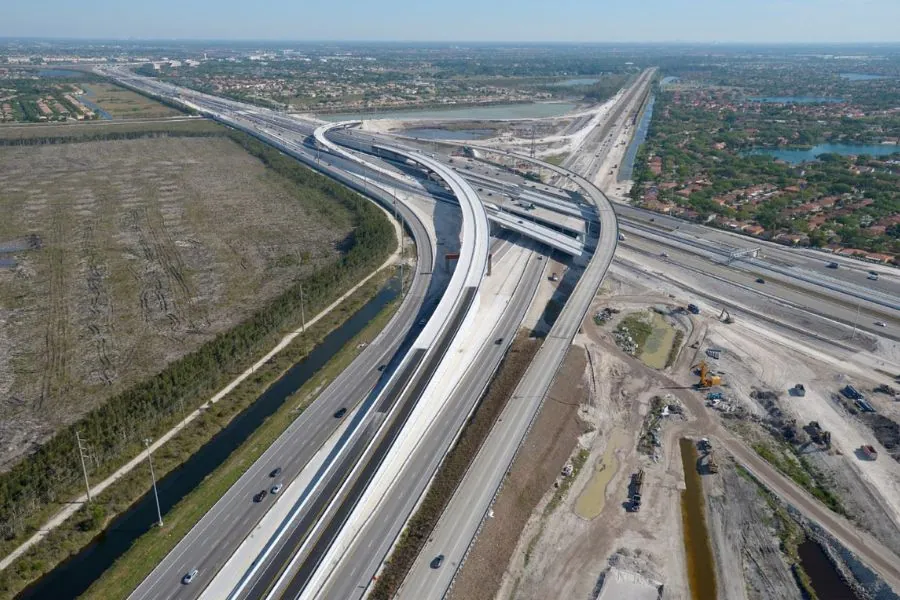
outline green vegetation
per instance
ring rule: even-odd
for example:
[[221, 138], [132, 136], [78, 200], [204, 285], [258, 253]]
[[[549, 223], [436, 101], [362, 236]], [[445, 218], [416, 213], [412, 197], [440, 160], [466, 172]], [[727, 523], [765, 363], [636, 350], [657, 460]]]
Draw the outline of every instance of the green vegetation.
[[667, 368], [673, 365], [677, 357], [684, 339], [684, 330], [678, 329], [675, 334], [675, 337], [667, 357], [665, 366]]
[[[375, 317], [363, 331], [350, 341], [313, 377], [299, 390], [286, 400], [282, 406], [193, 491], [185, 497], [165, 515], [165, 528], [153, 529], [139, 538], [127, 552], [118, 558], [113, 566], [80, 597], [87, 599], [125, 598], [189, 531], [202, 517], [305, 409], [331, 381], [343, 371], [362, 350], [359, 344], [372, 340], [384, 327], [400, 304], [396, 300]], [[274, 363], [265, 365], [253, 382], [245, 381], [234, 393], [255, 398], [288, 369], [307, 354], [310, 346], [309, 341], [301, 337], [297, 339], [274, 359]], [[372, 297], [385, 282], [386, 274], [372, 279], [335, 311], [335, 324], [351, 314]], [[266, 383], [259, 385], [255, 381], [260, 379]]]
[[444, 459], [428, 491], [419, 508], [409, 521], [381, 574], [370, 596], [374, 600], [386, 600], [393, 596], [427, 540], [453, 493], [513, 392], [515, 388], [540, 346], [540, 341], [520, 334], [513, 343], [470, 421], [466, 425], [457, 443]]
[[549, 156], [544, 157], [543, 160], [548, 163], [558, 166], [561, 166], [563, 162], [569, 155], [568, 153], [560, 153], [562, 154], [557, 154]]
[[646, 316], [642, 313], [634, 313], [624, 317], [617, 327], [617, 332], [630, 335], [634, 342], [636, 349], [634, 356], [640, 356], [647, 340], [653, 332], [652, 325], [646, 322]]
[[18, 127], [0, 127], [0, 146], [21, 146], [135, 139], [151, 137], [222, 137], [227, 130], [217, 123], [203, 119], [188, 121], [148, 123], [130, 123], [126, 125], [120, 125], [107, 121], [100, 121], [69, 126], [53, 125], [34, 125]]
[[805, 532], [789, 514], [782, 504], [750, 473], [742, 465], [736, 464], [735, 469], [738, 475], [757, 486], [757, 493], [764, 498], [774, 517], [770, 524], [776, 529], [782, 551], [806, 599], [816, 600], [817, 598], [809, 576], [803, 568], [798, 552], [798, 547], [805, 539]]
[[774, 466], [815, 497], [833, 511], [844, 516], [849, 516], [837, 495], [826, 487], [828, 483], [822, 474], [803, 457], [795, 455], [791, 450], [774, 448], [769, 444], [760, 442], [753, 444], [754, 450], [765, 460]]
[[[300, 288], [302, 284], [306, 314], [312, 314], [321, 310], [385, 260], [396, 244], [393, 228], [381, 210], [356, 194], [244, 134], [229, 131], [228, 136], [296, 186], [323, 219], [341, 219], [346, 212], [353, 217], [353, 232], [344, 244], [344, 252], [336, 262], [302, 278], [245, 321], [169, 365], [155, 375], [116, 396], [56, 434], [28, 458], [0, 476], [0, 552], [7, 553], [33, 533], [59, 506], [82, 492], [83, 484], [74, 433], [90, 440], [94, 464], [89, 477], [98, 482], [141, 451], [144, 437], [157, 437], [181, 420], [182, 410], [193, 410], [277, 341], [283, 333], [300, 325]], [[15, 581], [29, 581], [88, 540], [104, 517], [93, 509], [89, 515], [85, 509], [73, 518], [86, 537], [63, 528], [49, 535], [37, 557], [30, 554], [2, 573], [5, 588], [10, 589]], [[106, 504], [107, 519], [128, 506], [146, 487], [145, 476], [133, 473], [113, 490]], [[219, 402], [194, 429], [197, 438], [208, 439], [235, 413], [233, 403]], [[158, 453], [161, 463], [171, 459], [173, 466], [190, 454], [171, 443]], [[111, 129], [107, 133], [114, 136], [121, 134]]]
[[553, 513], [563, 500], [586, 462], [590, 454], [590, 450], [582, 448], [575, 455], [572, 459], [572, 472], [571, 476], [563, 478], [559, 486], [551, 499], [545, 507], [544, 512], [544, 518]]
[[[649, 208], [790, 245], [857, 249], [862, 254], [900, 255], [900, 176], [896, 168], [900, 150], [889, 156], [842, 156], [822, 153], [816, 160], [795, 165], [751, 152], [758, 149], [809, 148], [817, 144], [897, 144], [900, 139], [900, 116], [883, 109], [881, 100], [900, 92], [900, 79], [882, 79], [865, 87], [840, 80], [832, 73], [805, 73], [796, 65], [790, 70], [748, 68], [734, 64], [708, 72], [684, 72], [681, 85], [665, 85], [657, 95], [648, 138], [635, 162], [632, 198]], [[796, 96], [805, 94], [847, 100], [843, 102], [768, 103], [752, 99], [756, 96]]]
[[581, 448], [571, 459], [572, 467], [572, 471], [571, 475], [562, 479], [552, 497], [543, 510], [542, 517], [538, 530], [529, 541], [524, 557], [524, 563], [527, 567], [534, 549], [541, 538], [546, 520], [559, 506], [565, 498], [569, 490], [586, 463], [590, 455], [590, 449]]

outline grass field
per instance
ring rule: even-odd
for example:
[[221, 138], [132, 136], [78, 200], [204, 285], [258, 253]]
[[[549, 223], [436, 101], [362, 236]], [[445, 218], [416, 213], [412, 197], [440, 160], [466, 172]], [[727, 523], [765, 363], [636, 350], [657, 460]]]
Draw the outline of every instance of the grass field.
[[111, 83], [86, 83], [83, 87], [90, 92], [85, 98], [98, 105], [114, 119], [148, 118], [173, 116], [181, 114], [176, 110], [130, 90], [123, 88]]
[[[33, 247], [0, 256], [15, 261], [15, 266], [0, 267], [0, 415], [0, 467], [6, 468], [22, 454], [115, 393], [150, 375], [238, 322], [286, 288], [293, 279], [337, 258], [339, 244], [350, 234], [350, 212], [339, 206], [325, 216], [312, 209], [310, 194], [320, 193], [298, 188], [270, 170], [228, 138], [155, 137], [142, 139], [0, 147], [0, 247]], [[66, 132], [87, 130], [96, 126], [72, 127], [63, 125], [51, 129]], [[210, 127], [209, 123], [189, 122], [177, 126]]]

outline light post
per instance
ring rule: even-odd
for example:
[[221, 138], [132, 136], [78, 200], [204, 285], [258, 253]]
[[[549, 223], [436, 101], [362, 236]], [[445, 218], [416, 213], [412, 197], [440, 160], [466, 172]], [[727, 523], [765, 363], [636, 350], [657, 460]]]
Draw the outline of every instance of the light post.
[[152, 463], [152, 458], [150, 448], [150, 442], [153, 441], [149, 438], [145, 438], [144, 441], [147, 452], [148, 461], [150, 469], [153, 490], [156, 504], [159, 528], [163, 528], [163, 522], [156, 484], [155, 475]]

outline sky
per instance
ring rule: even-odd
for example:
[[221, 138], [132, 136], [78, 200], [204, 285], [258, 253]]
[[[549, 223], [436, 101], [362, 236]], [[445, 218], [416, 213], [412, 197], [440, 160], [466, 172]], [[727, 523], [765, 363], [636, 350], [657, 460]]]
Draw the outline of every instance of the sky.
[[667, 42], [724, 42], [805, 43], [900, 42], [900, 0], [442, 0], [162, 0], [127, 1], [117, 0], [43, 0], [39, 1], [15, 0], [3, 3], [0, 37], [27, 37], [185, 39], [448, 41]]

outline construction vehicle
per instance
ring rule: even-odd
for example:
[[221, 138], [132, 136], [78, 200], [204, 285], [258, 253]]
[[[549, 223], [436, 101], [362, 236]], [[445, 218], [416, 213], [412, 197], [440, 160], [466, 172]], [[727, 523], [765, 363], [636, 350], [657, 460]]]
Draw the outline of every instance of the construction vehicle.
[[789, 390], [790, 395], [798, 397], [802, 397], [806, 395], [806, 390], [804, 384], [798, 382], [794, 387]]
[[721, 384], [721, 376], [710, 374], [707, 363], [704, 359], [692, 367], [692, 370], [698, 371], [699, 379], [697, 386], [700, 389], [704, 389], [719, 385]]
[[869, 460], [877, 460], [878, 453], [874, 446], [870, 445], [864, 445], [859, 449], [864, 457]]
[[644, 473], [641, 468], [638, 472], [632, 475], [631, 498], [631, 510], [637, 513], [640, 509], [642, 498], [642, 488]]
[[717, 463], [714, 457], [714, 452], [710, 449], [707, 455], [707, 467], [708, 473], [713, 474], [718, 473], [719, 468]]
[[694, 304], [688, 304], [687, 309], [690, 313], [695, 314], [699, 314], [700, 310], [698, 306]]

